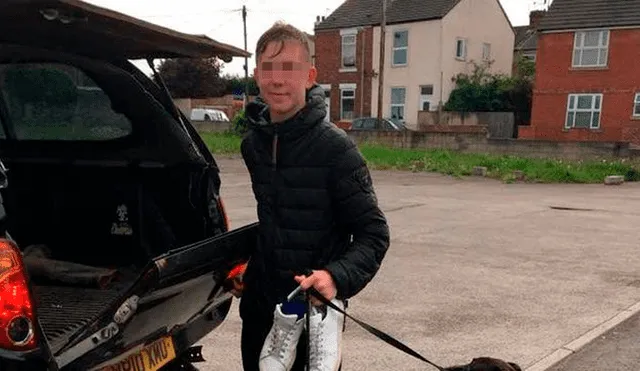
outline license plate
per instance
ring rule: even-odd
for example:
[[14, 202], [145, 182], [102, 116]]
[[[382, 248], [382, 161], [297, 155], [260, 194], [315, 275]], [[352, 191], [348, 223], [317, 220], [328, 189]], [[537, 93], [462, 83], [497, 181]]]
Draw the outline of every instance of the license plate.
[[100, 368], [99, 371], [156, 371], [171, 361], [176, 358], [174, 345], [171, 337], [165, 337], [145, 346], [140, 350], [127, 356], [127, 357], [121, 360]]

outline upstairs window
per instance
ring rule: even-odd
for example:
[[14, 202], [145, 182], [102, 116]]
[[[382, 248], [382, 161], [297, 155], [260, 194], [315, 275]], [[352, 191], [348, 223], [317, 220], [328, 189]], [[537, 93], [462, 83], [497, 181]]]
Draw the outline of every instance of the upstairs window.
[[483, 61], [490, 61], [491, 57], [491, 44], [489, 43], [483, 43]]
[[341, 52], [342, 50], [341, 67], [344, 68], [355, 68], [356, 64], [356, 35], [354, 34], [342, 35], [342, 43]]
[[640, 93], [636, 93], [634, 98], [633, 115], [635, 117], [636, 117], [640, 118]]
[[394, 32], [393, 47], [393, 57], [392, 62], [394, 66], [402, 66], [407, 65], [408, 61], [408, 31], [398, 31]]
[[607, 67], [609, 39], [609, 30], [595, 30], [593, 31], [580, 31], [575, 33], [573, 56], [573, 67]]
[[467, 59], [466, 58], [466, 40], [464, 39], [458, 38], [456, 41], [456, 49], [455, 53], [456, 59], [463, 60]]

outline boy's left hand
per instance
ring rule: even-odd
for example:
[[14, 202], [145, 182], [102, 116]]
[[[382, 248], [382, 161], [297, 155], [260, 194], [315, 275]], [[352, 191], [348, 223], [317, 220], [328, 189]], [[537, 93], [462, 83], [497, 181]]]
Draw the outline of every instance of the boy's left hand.
[[[308, 288], [313, 287], [328, 300], [333, 300], [337, 294], [337, 289], [332, 277], [326, 270], [314, 270], [312, 275], [308, 277], [304, 275], [295, 276], [295, 279], [300, 285], [303, 290], [307, 290]], [[324, 305], [319, 300], [312, 296], [310, 298], [312, 305], [317, 306]]]

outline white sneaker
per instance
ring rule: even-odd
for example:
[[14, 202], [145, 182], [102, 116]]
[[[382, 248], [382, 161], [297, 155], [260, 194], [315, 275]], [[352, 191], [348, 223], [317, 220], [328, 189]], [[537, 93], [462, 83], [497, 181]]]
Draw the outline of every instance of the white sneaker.
[[274, 319], [272, 327], [266, 339], [260, 354], [259, 369], [262, 371], [289, 371], [293, 365], [296, 357], [297, 347], [301, 333], [304, 327], [304, 318], [298, 319], [296, 314], [289, 315], [282, 313], [281, 309], [282, 305], [278, 304], [274, 311]]
[[[309, 371], [336, 371], [339, 369], [341, 362], [342, 338], [344, 322], [344, 315], [331, 308], [324, 306], [313, 307], [310, 309], [309, 326], [310, 337], [309, 352]], [[344, 310], [344, 302], [334, 299], [332, 303]]]

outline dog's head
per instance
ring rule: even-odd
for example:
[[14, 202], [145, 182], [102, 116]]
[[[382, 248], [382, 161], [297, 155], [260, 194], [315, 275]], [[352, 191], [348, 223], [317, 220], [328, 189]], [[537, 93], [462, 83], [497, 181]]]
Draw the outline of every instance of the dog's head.
[[487, 357], [481, 357], [477, 358], [474, 358], [471, 363], [466, 365], [456, 366], [445, 368], [446, 371], [522, 371], [522, 368], [518, 365], [512, 362], [508, 362], [498, 359]]

